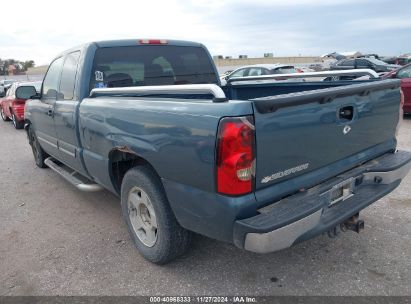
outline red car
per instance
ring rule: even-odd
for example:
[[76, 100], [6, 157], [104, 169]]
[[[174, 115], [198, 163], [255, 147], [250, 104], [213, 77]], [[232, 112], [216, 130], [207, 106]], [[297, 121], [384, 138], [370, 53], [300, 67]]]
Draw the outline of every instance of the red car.
[[21, 83], [15, 82], [7, 91], [6, 96], [0, 100], [0, 113], [3, 120], [6, 121], [12, 120], [14, 125], [16, 129], [22, 129], [24, 126], [24, 110], [26, 99], [17, 99], [15, 96], [15, 92], [18, 87], [24, 85], [28, 85], [35, 86], [38, 93], [40, 90], [42, 82], [24, 82], [26, 83], [20, 82]]
[[404, 104], [403, 109], [405, 114], [411, 114], [411, 64], [408, 64], [408, 65], [386, 74], [382, 78], [386, 79], [389, 78], [396, 78], [401, 79], [401, 88], [403, 92], [404, 96]]

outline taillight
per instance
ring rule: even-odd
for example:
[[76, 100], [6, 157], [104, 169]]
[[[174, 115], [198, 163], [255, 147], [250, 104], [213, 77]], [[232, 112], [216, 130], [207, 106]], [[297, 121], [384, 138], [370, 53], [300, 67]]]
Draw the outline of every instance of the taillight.
[[20, 105], [24, 105], [26, 101], [25, 99], [13, 99], [11, 105], [12, 103], [12, 107], [15, 106]]
[[403, 117], [404, 113], [403, 110], [404, 102], [404, 95], [402, 90], [400, 89], [400, 96], [401, 101], [400, 101], [399, 118], [398, 123], [397, 125], [395, 134], [396, 138], [398, 138], [399, 132], [399, 130], [403, 121]]
[[252, 115], [245, 117], [239, 117], [225, 118], [221, 119], [218, 130], [217, 149], [217, 192], [229, 195], [240, 195], [250, 193], [253, 189], [255, 170], [255, 129]]
[[139, 40], [139, 43], [142, 44], [154, 44], [152, 45], [166, 44], [168, 43], [167, 40], [159, 39], [143, 39]]

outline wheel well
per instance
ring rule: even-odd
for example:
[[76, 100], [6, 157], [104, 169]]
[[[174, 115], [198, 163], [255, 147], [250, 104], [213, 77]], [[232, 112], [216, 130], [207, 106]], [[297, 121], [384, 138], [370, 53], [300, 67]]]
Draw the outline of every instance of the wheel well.
[[142, 165], [148, 165], [152, 168], [153, 172], [156, 172], [149, 162], [148, 162], [143, 158], [139, 156], [129, 149], [118, 148], [111, 151], [109, 155], [111, 175], [112, 182], [115, 189], [117, 193], [121, 193], [121, 187], [122, 181], [127, 171], [131, 168]]

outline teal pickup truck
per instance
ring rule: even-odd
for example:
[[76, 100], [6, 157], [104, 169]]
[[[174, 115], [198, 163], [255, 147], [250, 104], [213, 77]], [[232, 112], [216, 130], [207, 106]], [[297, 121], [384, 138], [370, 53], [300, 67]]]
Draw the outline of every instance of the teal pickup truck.
[[[400, 82], [396, 80], [379, 80], [318, 82], [304, 81], [275, 81], [276, 74], [260, 78], [237, 78], [221, 87], [216, 68], [206, 48], [199, 43], [179, 41], [143, 39], [93, 42], [63, 52], [51, 62], [39, 94], [30, 86], [18, 87], [16, 94], [18, 98], [31, 98], [26, 104], [25, 127], [37, 166], [51, 168], [81, 191], [96, 191], [104, 188], [120, 196], [123, 214], [132, 239], [140, 253], [148, 260], [161, 264], [176, 258], [189, 247], [192, 232], [235, 244], [239, 248], [258, 253], [267, 253], [285, 248], [323, 233], [335, 234], [338, 229], [360, 231], [365, 223], [359, 217], [359, 212], [396, 188], [411, 168], [411, 153], [397, 150], [396, 132], [401, 120]], [[328, 73], [346, 75], [351, 71]]]

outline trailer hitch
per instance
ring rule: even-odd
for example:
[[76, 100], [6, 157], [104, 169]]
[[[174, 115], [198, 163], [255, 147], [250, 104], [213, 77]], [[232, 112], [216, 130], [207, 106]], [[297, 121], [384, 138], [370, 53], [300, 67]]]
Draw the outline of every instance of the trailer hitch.
[[349, 230], [354, 231], [358, 233], [363, 229], [364, 229], [364, 221], [359, 219], [359, 213], [357, 213], [346, 221], [345, 222], [338, 225], [326, 232], [330, 238], [335, 238], [339, 236], [341, 232], [345, 232]]
[[364, 221], [359, 219], [359, 213], [357, 213], [357, 214], [348, 219], [348, 220], [340, 225], [341, 230], [344, 231], [351, 230], [355, 232], [360, 233], [360, 231], [364, 229]]

